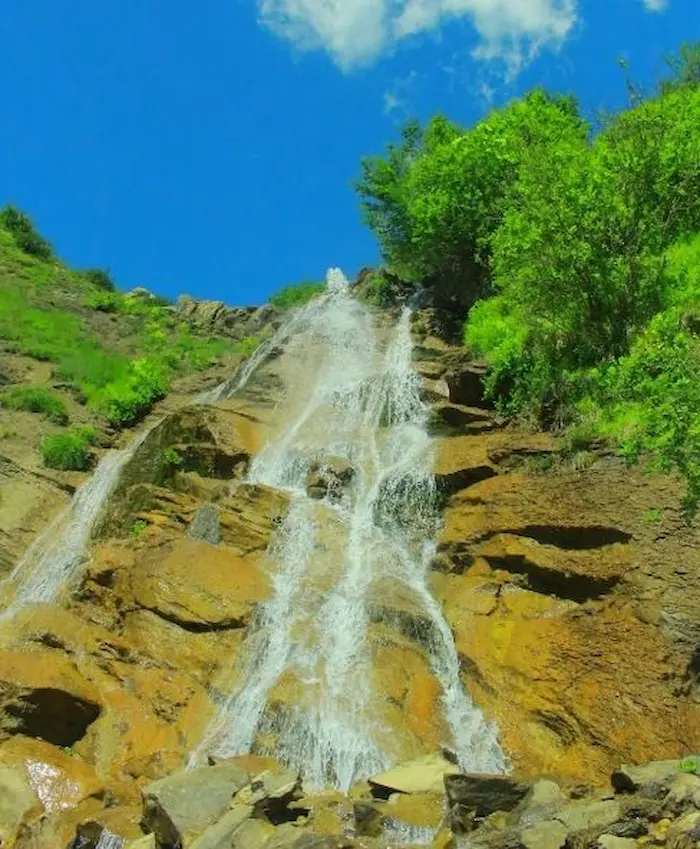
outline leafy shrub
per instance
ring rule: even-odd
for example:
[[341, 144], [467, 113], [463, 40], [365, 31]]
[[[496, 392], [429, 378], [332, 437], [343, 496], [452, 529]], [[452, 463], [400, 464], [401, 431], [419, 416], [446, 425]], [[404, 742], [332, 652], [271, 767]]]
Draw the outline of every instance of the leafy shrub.
[[83, 276], [96, 288], [105, 292], [113, 292], [115, 289], [115, 285], [110, 273], [106, 270], [98, 268], [91, 268], [83, 271]]
[[50, 421], [62, 425], [68, 423], [68, 414], [63, 400], [57, 395], [44, 387], [35, 386], [16, 387], [0, 395], [0, 403], [10, 409], [40, 413]]
[[107, 313], [113, 313], [119, 310], [122, 300], [121, 296], [114, 291], [102, 290], [101, 291], [93, 292], [86, 296], [83, 302], [88, 308]]
[[245, 356], [249, 356], [259, 347], [262, 342], [262, 338], [256, 334], [245, 338], [235, 345], [235, 353]]
[[43, 260], [48, 260], [52, 258], [52, 249], [50, 243], [39, 235], [29, 217], [10, 204], [0, 210], [0, 225], [11, 233], [17, 246], [26, 253]]
[[110, 423], [116, 426], [134, 425], [149, 410], [156, 401], [161, 399], [167, 394], [169, 387], [167, 376], [163, 368], [157, 361], [146, 358], [140, 358], [131, 362], [125, 374], [121, 377], [108, 383], [94, 393], [90, 403], [105, 415]]
[[307, 281], [302, 283], [286, 286], [271, 296], [269, 300], [272, 305], [281, 310], [286, 310], [304, 305], [313, 298], [322, 293], [325, 289], [325, 285], [322, 283]]
[[72, 429], [45, 437], [41, 444], [41, 453], [44, 464], [49, 467], [62, 470], [75, 470], [82, 471], [89, 467], [91, 459], [90, 447], [95, 441], [95, 432], [93, 428], [85, 426]]

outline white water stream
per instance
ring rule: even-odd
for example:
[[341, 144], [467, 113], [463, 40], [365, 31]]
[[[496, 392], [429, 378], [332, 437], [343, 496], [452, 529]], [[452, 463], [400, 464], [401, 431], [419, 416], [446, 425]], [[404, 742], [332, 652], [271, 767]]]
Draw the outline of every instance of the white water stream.
[[[349, 294], [347, 282], [338, 270], [330, 270], [327, 293], [295, 312], [226, 383], [196, 399], [195, 403], [212, 403], [239, 393], [263, 363], [280, 350], [289, 370], [284, 426], [254, 461], [247, 480], [287, 490], [292, 506], [268, 553], [274, 590], [241, 654], [249, 659], [238, 684], [223, 695], [217, 715], [192, 758], [193, 763], [208, 753], [235, 754], [266, 747], [286, 762], [301, 768], [309, 785], [348, 788], [353, 781], [390, 765], [393, 757], [385, 742], [392, 736], [376, 712], [369, 624], [393, 587], [408, 593], [422, 625], [420, 639], [442, 691], [442, 711], [462, 767], [478, 771], [499, 772], [506, 766], [495, 732], [467, 697], [460, 683], [458, 658], [450, 630], [425, 581], [439, 520], [434, 479], [431, 474], [433, 443], [426, 430], [427, 409], [419, 397], [419, 380], [411, 366], [410, 310], [404, 310], [395, 328], [382, 329], [370, 313]], [[27, 551], [2, 586], [2, 621], [26, 605], [53, 602], [63, 587], [76, 579], [84, 564], [93, 526], [119, 482], [122, 470], [150, 432], [150, 427], [122, 451], [108, 451], [68, 506]], [[349, 466], [355, 474], [342, 498], [316, 500], [307, 494], [307, 477], [314, 467], [327, 467]]]
[[[383, 730], [373, 702], [371, 645], [368, 635], [372, 607], [386, 582], [409, 592], [425, 625], [421, 638], [442, 691], [442, 708], [462, 767], [478, 771], [503, 772], [506, 764], [494, 731], [468, 699], [460, 683], [458, 658], [450, 629], [426, 584], [426, 572], [438, 523], [435, 482], [431, 472], [433, 443], [426, 431], [427, 409], [420, 399], [419, 380], [411, 366], [410, 310], [405, 309], [396, 327], [382, 336], [371, 316], [349, 293], [347, 283], [338, 270], [329, 272], [329, 293], [311, 304], [297, 318], [293, 334], [287, 335], [284, 356], [293, 364], [283, 428], [254, 461], [247, 480], [286, 490], [291, 495], [291, 508], [268, 553], [275, 589], [242, 653], [249, 660], [240, 685], [224, 696], [218, 714], [193, 757], [193, 763], [212, 751], [222, 756], [247, 752], [269, 739], [268, 750], [288, 763], [301, 768], [309, 785], [348, 788], [353, 781], [388, 766], [391, 756], [381, 744]], [[354, 471], [353, 482], [339, 503], [329, 497], [320, 503], [307, 494], [307, 476], [316, 466], [350, 466]]]

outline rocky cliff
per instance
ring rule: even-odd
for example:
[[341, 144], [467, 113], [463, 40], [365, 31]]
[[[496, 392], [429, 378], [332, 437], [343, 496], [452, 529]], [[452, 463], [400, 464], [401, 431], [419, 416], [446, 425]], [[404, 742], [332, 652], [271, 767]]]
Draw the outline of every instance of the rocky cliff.
[[[669, 477], [650, 476], [601, 451], [573, 452], [551, 435], [521, 431], [500, 420], [481, 395], [482, 369], [436, 335], [440, 319], [427, 309], [414, 317], [414, 368], [422, 378], [422, 398], [431, 405], [429, 427], [437, 448], [433, 468], [442, 518], [426, 582], [451, 632], [465, 689], [488, 723], [495, 725], [514, 778], [460, 778], [449, 738], [424, 601], [388, 573], [372, 582], [367, 602], [373, 718], [381, 745], [402, 768], [355, 782], [348, 793], [312, 791], [272, 756], [280, 746], [272, 728], [315, 697], [313, 682], [282, 674], [267, 698], [267, 714], [277, 721], [259, 726], [251, 755], [225, 758], [201, 749], [208, 730], [243, 674], [262, 606], [278, 593], [268, 551], [291, 506], [289, 491], [251, 480], [251, 464], [289, 424], [289, 398], [300, 371], [276, 348], [238, 393], [210, 404], [189, 403], [222, 372], [186, 384], [122, 443], [132, 442], [114, 488], [106, 492], [86, 550], [64, 558], [67, 579], [51, 599], [21, 593], [42, 561], [41, 550], [25, 559], [0, 591], [9, 614], [0, 619], [0, 839], [4, 848], [109, 847], [114, 834], [131, 847], [280, 847], [450, 843], [474, 828], [474, 846], [692, 846], [700, 823], [700, 778], [679, 764], [700, 745], [698, 692], [700, 617], [695, 591], [700, 570], [699, 534], [681, 520], [681, 488]], [[59, 514], [85, 476], [77, 473], [46, 475], [19, 471], [1, 504], [6, 573], [53, 516], [54, 538], [75, 523], [75, 513]], [[333, 561], [335, 500], [352, 484], [353, 466], [330, 458], [308, 470], [308, 492], [328, 530], [317, 539], [325, 563]], [[320, 568], [307, 591], [324, 599], [334, 575]], [[644, 772], [616, 772], [622, 764], [667, 761]], [[187, 769], [195, 751], [200, 751], [199, 767]], [[397, 317], [388, 314], [379, 323], [392, 328]], [[613, 793], [604, 788], [613, 772]]]

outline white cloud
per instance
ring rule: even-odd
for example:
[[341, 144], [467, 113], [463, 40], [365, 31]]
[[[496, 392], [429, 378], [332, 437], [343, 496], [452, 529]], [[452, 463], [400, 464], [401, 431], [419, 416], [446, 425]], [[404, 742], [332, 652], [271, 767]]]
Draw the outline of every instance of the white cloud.
[[[469, 20], [478, 35], [478, 44], [473, 53], [477, 59], [502, 59], [514, 70], [545, 46], [556, 47], [570, 34], [577, 20], [577, 0], [258, 0], [261, 21], [277, 34], [303, 50], [324, 49], [344, 71], [370, 64], [404, 38], [435, 30], [449, 20]], [[662, 0], [644, 0], [645, 3], [659, 4]]]
[[668, 0], [643, 0], [644, 5], [648, 11], [655, 12], [659, 12], [663, 11], [667, 8], [668, 4]]
[[398, 120], [402, 120], [407, 117], [410, 111], [411, 96], [419, 75], [417, 71], [413, 70], [403, 77], [398, 77], [394, 79], [389, 89], [383, 94], [384, 114], [388, 116], [392, 116]]

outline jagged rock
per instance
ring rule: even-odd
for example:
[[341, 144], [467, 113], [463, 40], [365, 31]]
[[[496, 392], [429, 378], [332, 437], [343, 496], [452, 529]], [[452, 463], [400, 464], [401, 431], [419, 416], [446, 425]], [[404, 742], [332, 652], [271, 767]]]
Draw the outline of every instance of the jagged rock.
[[301, 788], [301, 779], [299, 773], [291, 770], [277, 771], [266, 770], [256, 775], [250, 784], [239, 791], [236, 797], [236, 804], [251, 805], [256, 813], [265, 816], [274, 823], [279, 816], [291, 803], [300, 799], [302, 795]]
[[321, 463], [314, 463], [307, 474], [306, 489], [310, 497], [317, 499], [329, 498], [333, 500], [339, 500], [342, 496], [344, 489], [354, 477], [354, 470], [348, 461], [341, 458], [329, 457]]
[[157, 849], [183, 849], [182, 835], [169, 813], [154, 794], [144, 793], [143, 798], [142, 827], [155, 834]]
[[357, 834], [369, 837], [379, 837], [382, 832], [382, 817], [380, 812], [373, 806], [368, 804], [358, 803], [353, 806], [353, 815]]
[[459, 773], [459, 769], [440, 755], [436, 754], [430, 754], [398, 766], [378, 775], [373, 776], [369, 779], [370, 785], [377, 789], [391, 792], [412, 793], [422, 793], [440, 791], [444, 786], [445, 776], [450, 776]]
[[201, 300], [182, 295], [178, 299], [176, 305], [176, 315], [194, 326], [208, 331], [223, 334], [239, 340], [259, 330], [274, 315], [274, 311], [269, 307], [258, 308], [252, 307], [233, 308], [228, 306], [221, 301]]
[[154, 294], [144, 287], [139, 286], [127, 291], [124, 296], [126, 298], [149, 301], [155, 300], [157, 298]]
[[125, 843], [124, 839], [110, 831], [98, 822], [94, 820], [90, 820], [80, 824], [76, 830], [76, 834], [68, 849], [123, 849]]
[[230, 849], [234, 841], [234, 836], [243, 823], [249, 819], [253, 812], [252, 806], [241, 805], [233, 808], [227, 812], [216, 822], [190, 844], [190, 849]]
[[457, 771], [444, 775], [444, 782], [449, 807], [460, 805], [463, 809], [475, 811], [477, 816], [486, 816], [496, 811], [509, 811], [516, 807], [525, 797], [530, 789], [530, 784], [520, 782], [510, 776], [471, 774], [461, 774]]
[[555, 782], [544, 779], [536, 782], [514, 812], [518, 824], [522, 827], [528, 827], [552, 818], [556, 811], [562, 808], [566, 801], [566, 796]]
[[150, 803], [155, 802], [166, 814], [178, 831], [183, 835], [187, 833], [202, 833], [210, 826], [219, 821], [229, 807], [233, 795], [249, 782], [248, 774], [235, 764], [222, 764], [217, 766], [205, 767], [176, 773], [146, 786], [144, 790], [144, 820], [146, 816], [146, 800]]
[[52, 650], [0, 651], [0, 738], [9, 734], [19, 734], [42, 739], [60, 746], [69, 746], [81, 739], [100, 713], [99, 696], [89, 682], [82, 677], [71, 660]]
[[656, 788], [661, 787], [666, 792], [678, 777], [682, 775], [679, 760], [668, 760], [666, 761], [657, 761], [639, 766], [631, 765], [625, 765], [614, 771], [611, 777], [612, 786], [618, 792], [635, 792], [649, 788], [653, 794], [659, 793]]
[[133, 594], [136, 604], [187, 630], [200, 631], [243, 627], [250, 621], [255, 605], [267, 597], [269, 585], [264, 573], [248, 558], [242, 558], [226, 548], [214, 547], [200, 541], [181, 538], [165, 548], [148, 553], [138, 564], [133, 577]]
[[460, 365], [456, 364], [450, 365], [444, 375], [444, 379], [449, 389], [449, 400], [453, 403], [469, 407], [488, 409], [492, 408], [492, 403], [486, 399], [484, 382], [488, 372], [486, 365], [478, 362], [468, 362]]
[[212, 504], [203, 505], [197, 509], [187, 531], [187, 536], [193, 539], [198, 539], [216, 546], [220, 541], [220, 511], [218, 506]]
[[666, 841], [665, 846], [669, 849], [696, 849], [700, 840], [700, 811], [693, 811], [686, 814], [671, 824], [666, 833]]

